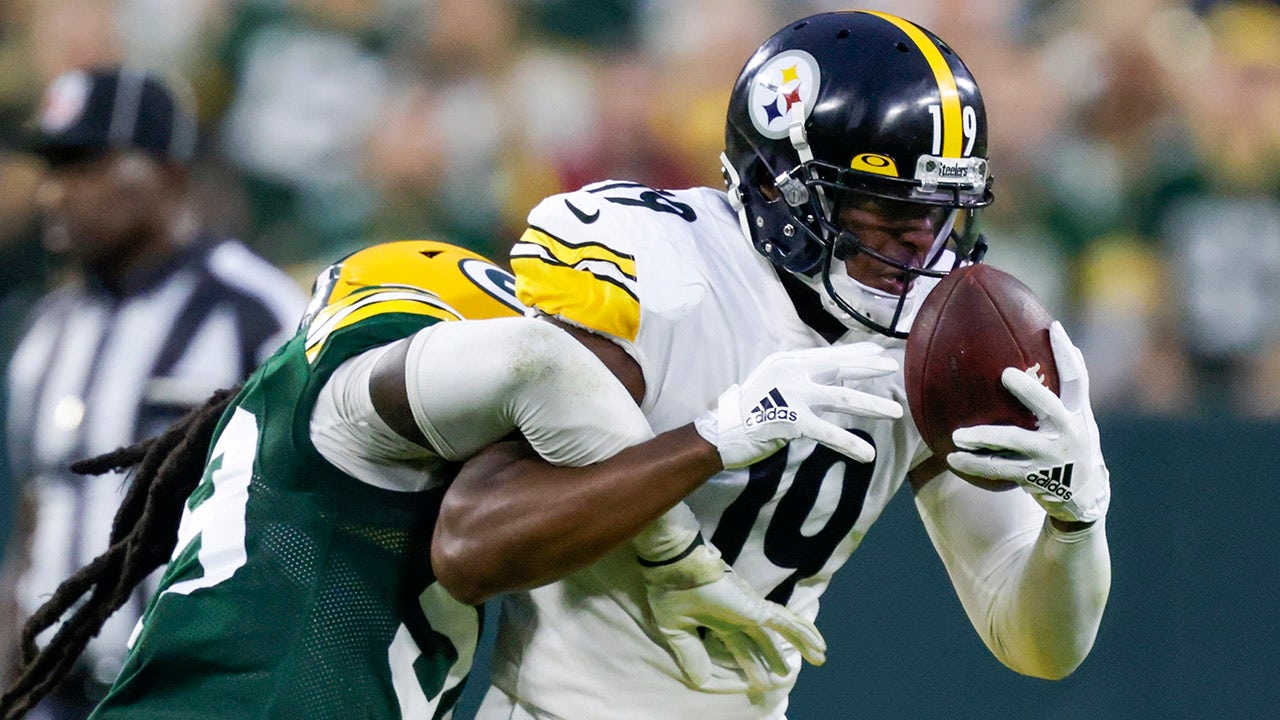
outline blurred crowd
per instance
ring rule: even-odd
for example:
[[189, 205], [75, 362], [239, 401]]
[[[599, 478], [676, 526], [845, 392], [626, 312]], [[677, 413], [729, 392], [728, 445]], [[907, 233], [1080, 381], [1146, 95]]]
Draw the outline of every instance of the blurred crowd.
[[[122, 62], [157, 70], [188, 93], [201, 127], [195, 175], [204, 216], [307, 284], [318, 267], [357, 247], [390, 238], [429, 237], [454, 241], [502, 259], [535, 201], [546, 195], [604, 178], [635, 179], [658, 187], [721, 186], [718, 163], [728, 91], [748, 53], [782, 21], [846, 6], [825, 0], [7, 0], [0, 7], [0, 300], [11, 318], [59, 276], [57, 263], [42, 251], [37, 208], [41, 166], [15, 149], [48, 81], [67, 69]], [[1280, 418], [1280, 4], [1268, 1], [1110, 0], [902, 0], [861, 4], [911, 18], [945, 38], [971, 66], [987, 101], [997, 201], [982, 217], [993, 263], [1022, 277], [1064, 319], [1090, 360], [1095, 407], [1102, 411], [1169, 414], [1226, 413]], [[0, 327], [0, 346], [7, 348], [19, 327]]]

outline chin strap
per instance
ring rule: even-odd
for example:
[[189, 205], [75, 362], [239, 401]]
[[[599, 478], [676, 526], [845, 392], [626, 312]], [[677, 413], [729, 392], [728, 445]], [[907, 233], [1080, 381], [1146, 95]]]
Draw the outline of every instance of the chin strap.
[[729, 204], [737, 217], [744, 238], [749, 242], [755, 243], [748, 211], [744, 200], [741, 177], [725, 152], [720, 153], [720, 159], [727, 187], [726, 192]]
[[807, 141], [807, 134], [804, 127], [806, 116], [804, 101], [796, 100], [791, 108], [791, 116], [788, 129], [789, 137], [792, 145], [796, 150], [802, 164], [810, 162], [814, 159], [814, 155]]
[[731, 208], [738, 213], [745, 225], [745, 205], [742, 197], [741, 178], [733, 164], [725, 152], [721, 152], [719, 157], [727, 187], [727, 194]]
[[[796, 151], [802, 167], [806, 166], [815, 159], [813, 151], [807, 140], [807, 133], [804, 126], [807, 115], [804, 101], [797, 101], [792, 105], [789, 127], [789, 138]], [[787, 186], [793, 183], [806, 192], [795, 193], [795, 197], [787, 197], [787, 202], [795, 208], [809, 200], [806, 185], [786, 175], [778, 185], [784, 196], [788, 195]], [[820, 213], [830, 218], [831, 205], [822, 187], [817, 186], [812, 189], [817, 198]]]
[[906, 339], [907, 333], [896, 329], [902, 317], [906, 305], [907, 293], [900, 295], [897, 300], [893, 315], [888, 325], [877, 322], [865, 313], [856, 311], [834, 286], [831, 278], [833, 258], [828, 253], [821, 272], [822, 283], [827, 294], [836, 306], [868, 328], [879, 334], [898, 339]]
[[849, 329], [844, 323], [825, 309], [817, 291], [807, 286], [788, 271], [775, 264], [771, 264], [800, 319], [829, 343], [836, 343]]

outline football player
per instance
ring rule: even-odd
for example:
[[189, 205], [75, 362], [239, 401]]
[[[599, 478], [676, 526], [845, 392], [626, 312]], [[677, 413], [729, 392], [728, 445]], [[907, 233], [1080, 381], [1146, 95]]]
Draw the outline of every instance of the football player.
[[[895, 15], [862, 11], [821, 14], [792, 23], [767, 40], [747, 62], [731, 93], [722, 163], [728, 189], [657, 190], [632, 182], [604, 181], [539, 203], [511, 256], [520, 300], [580, 335], [622, 378], [657, 432], [690, 422], [711, 441], [733, 426], [733, 415], [702, 415], [708, 407], [726, 408], [719, 389], [772, 353], [873, 341], [899, 360], [919, 302], [942, 275], [959, 265], [980, 261], [985, 248], [973, 218], [992, 198], [985, 111], [977, 83], [955, 52], [932, 33]], [[1039, 419], [1038, 430], [986, 425], [956, 431], [957, 454], [932, 458], [909, 416], [891, 423], [853, 419], [850, 429], [874, 447], [874, 461], [853, 461], [805, 438], [751, 467], [726, 469], [686, 498], [702, 537], [761, 595], [814, 619], [824, 590], [901, 486], [910, 484], [920, 516], [977, 633], [1000, 661], [1019, 673], [1046, 678], [1066, 677], [1084, 659], [1094, 641], [1109, 590], [1110, 562], [1104, 527], [1110, 485], [1089, 403], [1084, 361], [1059, 324], [1050, 334], [1062, 382], [1061, 398], [1018, 369], [1005, 370], [1002, 381]], [[525, 718], [771, 720], [782, 717], [801, 662], [796, 652], [768, 692], [753, 693], [743, 673], [717, 665], [712, 682], [696, 688], [685, 679], [647, 608], [643, 574], [623, 551], [556, 584], [507, 596], [482, 720]], [[858, 388], [903, 403], [904, 376], [899, 372], [859, 381]], [[1036, 476], [1073, 466], [1071, 492], [1051, 492], [1035, 483]], [[1022, 490], [999, 493], [978, 489], [947, 467], [966, 474], [1020, 483]], [[764, 399], [750, 411], [763, 422], [786, 415], [787, 403]], [[441, 525], [462, 527], [451, 515], [468, 510], [451, 506]], [[469, 550], [482, 555], [486, 545], [476, 532]]]
[[[874, 346], [786, 354], [764, 361], [727, 395], [718, 422], [737, 414], [739, 423], [710, 444], [690, 425], [654, 436], [638, 407], [604, 365], [566, 333], [540, 320], [520, 317], [511, 276], [473, 253], [431, 241], [404, 241], [364, 249], [323, 272], [299, 332], [236, 392], [223, 392], [158, 438], [80, 464], [83, 473], [137, 465], [133, 482], [113, 528], [111, 549], [62, 585], [24, 631], [25, 672], [0, 702], [5, 717], [19, 717], [59, 678], [106, 618], [152, 570], [169, 561], [159, 588], [134, 632], [125, 666], [93, 718], [437, 718], [449, 716], [471, 664], [480, 626], [480, 609], [451, 595], [432, 572], [460, 549], [432, 543], [437, 510], [454, 475], [470, 501], [487, 493], [512, 517], [498, 532], [509, 555], [483, 559], [503, 570], [489, 585], [465, 588], [477, 595], [545, 582], [588, 563], [634, 535], [628, 547], [660, 609], [666, 646], [686, 661], [690, 683], [706, 683], [710, 664], [697, 633], [700, 626], [734, 652], [744, 672], [758, 678], [786, 670], [785, 651], [821, 662], [825, 646], [811, 622], [747, 589], [706, 547], [692, 549], [680, 523], [662, 517], [678, 500], [729, 462], [746, 466], [776, 452], [787, 440], [808, 435], [856, 457], [871, 457], [865, 441], [819, 418], [811, 407], [888, 418], [901, 416], [900, 404], [839, 386], [840, 380], [883, 375], [898, 367]], [[752, 405], [770, 397], [784, 399], [796, 417], [784, 423], [753, 423]], [[42, 652], [36, 650], [36, 636], [68, 611], [72, 614]], [[496, 464], [519, 469], [509, 485], [489, 470]], [[499, 442], [517, 432], [522, 442]]]

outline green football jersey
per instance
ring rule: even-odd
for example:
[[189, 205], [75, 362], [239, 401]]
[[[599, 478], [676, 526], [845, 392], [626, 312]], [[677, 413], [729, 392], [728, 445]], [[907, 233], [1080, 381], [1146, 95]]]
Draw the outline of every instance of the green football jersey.
[[423, 492], [393, 492], [358, 481], [327, 462], [310, 442], [309, 422], [317, 395], [333, 371], [346, 359], [456, 315], [434, 303], [432, 296], [400, 288], [361, 292], [315, 319], [253, 374], [219, 422], [201, 482], [186, 502], [175, 553], [144, 616], [120, 676], [93, 716], [94, 720], [187, 718], [426, 719], [448, 717], [470, 668], [480, 626], [480, 608], [459, 604], [435, 580], [430, 567], [430, 540], [447, 476]]

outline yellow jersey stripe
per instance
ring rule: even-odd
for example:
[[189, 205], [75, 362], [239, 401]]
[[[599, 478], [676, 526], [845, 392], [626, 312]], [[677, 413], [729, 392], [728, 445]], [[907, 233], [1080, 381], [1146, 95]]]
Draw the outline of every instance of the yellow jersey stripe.
[[635, 261], [633, 256], [616, 251], [600, 243], [590, 242], [576, 244], [567, 242], [539, 228], [532, 226], [525, 231], [520, 241], [537, 245], [545, 249], [551, 258], [568, 267], [575, 267], [583, 263], [593, 261], [603, 262], [615, 266], [622, 275], [631, 280], [636, 279]]
[[902, 30], [920, 50], [928, 63], [935, 77], [940, 92], [942, 123], [942, 157], [961, 157], [963, 144], [962, 113], [959, 94], [954, 75], [938, 47], [918, 27], [899, 17], [886, 13], [874, 11], [861, 11], [885, 20]]
[[[516, 278], [516, 296], [523, 304], [598, 332], [632, 341], [636, 339], [640, 325], [641, 305], [634, 291], [623, 282], [581, 266], [573, 267], [541, 253], [528, 252], [521, 254], [518, 246], [511, 254], [511, 266]], [[541, 231], [530, 230], [525, 233], [526, 239], [533, 233], [544, 235]]]

